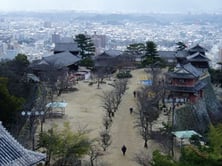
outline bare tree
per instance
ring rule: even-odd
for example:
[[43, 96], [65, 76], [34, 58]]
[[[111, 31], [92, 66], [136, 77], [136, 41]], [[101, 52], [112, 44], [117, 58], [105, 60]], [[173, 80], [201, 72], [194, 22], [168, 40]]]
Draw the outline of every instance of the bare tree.
[[100, 138], [100, 144], [104, 151], [106, 151], [107, 148], [111, 145], [112, 141], [111, 140], [111, 136], [109, 132], [109, 130], [104, 130], [100, 132], [100, 136], [101, 140]]
[[127, 87], [128, 79], [119, 79], [121, 80], [117, 80], [114, 85], [114, 87], [122, 96], [124, 94], [127, 89]]
[[105, 92], [103, 92], [103, 95], [101, 97], [103, 102], [102, 106], [106, 112], [106, 113], [110, 119], [111, 120], [112, 120], [112, 116], [114, 116], [114, 114], [118, 108], [118, 107], [121, 102], [121, 98], [125, 91], [126, 91], [127, 87], [127, 80], [119, 80], [117, 81], [116, 81], [111, 85], [115, 88], [111, 91]]
[[163, 146], [163, 147], [166, 151], [167, 154], [168, 152], [169, 156], [172, 151], [172, 140], [173, 142], [172, 137], [172, 126], [164, 122], [162, 122], [163, 127], [161, 128], [160, 129], [160, 130], [155, 132], [155, 133], [152, 134], [152, 138], [155, 139], [155, 142], [156, 140], [159, 144]]
[[102, 107], [103, 107], [106, 112], [107, 115], [110, 119], [112, 122], [112, 116], [114, 116], [113, 105], [113, 100], [112, 102], [113, 98], [113, 93], [111, 92], [103, 92], [103, 95], [101, 96], [103, 103]]
[[107, 71], [108, 70], [104, 67], [98, 67], [100, 68], [96, 68], [93, 72], [93, 75], [97, 82], [97, 88], [99, 89], [100, 88], [100, 84], [103, 82], [104, 78], [106, 78], [108, 74]]
[[160, 76], [163, 76], [159, 73], [161, 73], [161, 68], [157, 67], [156, 68], [154, 63], [153, 65], [152, 65], [148, 68], [145, 69], [145, 70], [149, 76], [150, 75], [151, 75], [152, 83], [152, 84], [157, 85], [159, 81], [157, 80], [160, 80]]
[[108, 116], [107, 117], [107, 113], [103, 118], [103, 125], [107, 131], [111, 126], [112, 124], [112, 122]]
[[159, 117], [160, 112], [158, 108], [158, 105], [161, 95], [158, 89], [158, 86], [153, 85], [149, 87], [142, 87], [140, 91], [138, 91], [137, 100], [138, 100], [137, 103], [139, 112], [138, 115], [138, 121], [137, 126], [139, 127], [141, 136], [142, 136], [145, 142], [144, 143], [144, 147], [146, 148], [148, 147], [147, 143], [152, 133], [152, 125], [155, 120]]
[[124, 94], [127, 89], [127, 87], [128, 79], [119, 79], [121, 80], [116, 80], [112, 85], [114, 88], [115, 93], [118, 106], [120, 104], [122, 95]]
[[88, 154], [90, 158], [90, 166], [94, 166], [96, 164], [94, 163], [97, 159], [97, 158], [103, 155], [103, 153], [102, 153], [100, 148], [96, 145], [91, 145], [90, 150], [89, 148], [89, 153]]

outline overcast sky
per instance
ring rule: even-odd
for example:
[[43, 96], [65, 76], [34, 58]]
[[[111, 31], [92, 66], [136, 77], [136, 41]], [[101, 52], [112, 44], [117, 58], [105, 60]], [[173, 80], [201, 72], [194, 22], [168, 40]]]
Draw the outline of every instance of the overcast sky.
[[83, 10], [113, 12], [140, 12], [144, 13], [153, 12], [203, 12], [205, 11], [210, 12], [217, 11], [222, 9], [222, 0], [0, 0], [0, 10], [8, 11], [29, 10], [49, 10], [53, 9], [60, 10]]

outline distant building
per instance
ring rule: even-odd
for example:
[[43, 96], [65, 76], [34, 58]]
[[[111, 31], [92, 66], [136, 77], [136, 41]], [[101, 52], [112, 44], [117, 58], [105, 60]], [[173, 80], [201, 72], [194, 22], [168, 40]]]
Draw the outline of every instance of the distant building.
[[208, 69], [209, 67], [209, 63], [210, 59], [206, 57], [206, 56], [205, 52], [207, 51], [206, 49], [197, 44], [196, 46], [190, 48], [190, 49], [179, 51], [158, 51], [158, 55], [167, 62], [169, 63], [173, 63], [177, 62], [181, 64], [185, 64], [189, 62], [194, 66], [197, 68], [204, 70]]
[[197, 45], [189, 49], [188, 50], [188, 55], [186, 57], [187, 61], [191, 63], [194, 66], [200, 69], [205, 70], [203, 69], [208, 69], [209, 67], [209, 63], [210, 59], [207, 58], [205, 54], [205, 52], [208, 50], [204, 48], [199, 45]]
[[53, 34], [52, 35], [52, 43], [59, 43], [60, 41], [60, 35], [56, 33], [55, 33]]
[[46, 28], [51, 28], [52, 24], [50, 21], [45, 21], [43, 26]]
[[0, 60], [5, 59], [9, 60], [13, 60], [18, 54], [18, 50], [12, 49], [13, 50], [9, 49], [11, 50], [6, 50], [6, 53], [2, 56], [0, 56]]
[[163, 59], [169, 64], [173, 64], [173, 63], [177, 62], [175, 55], [176, 55], [176, 51], [158, 51], [158, 55]]
[[57, 69], [67, 68], [71, 70], [75, 70], [79, 67], [77, 67], [77, 63], [81, 60], [81, 58], [77, 56], [75, 56], [71, 53], [68, 51], [66, 51], [64, 52], [59, 53], [55, 54], [51, 54], [53, 55], [43, 57], [41, 60], [35, 60], [31, 65], [30, 63], [30, 67], [34, 72], [34, 73], [38, 75], [38, 72], [46, 71], [51, 69], [53, 67]]
[[121, 54], [122, 56], [122, 51], [116, 50], [107, 50], [102, 53], [98, 55], [94, 58], [95, 66], [96, 69], [101, 68], [102, 68], [106, 69], [110, 71], [111, 70], [115, 70], [113, 69], [117, 66], [118, 56], [119, 58]]
[[4, 53], [5, 52], [4, 49], [3, 42], [1, 40], [0, 43], [0, 58]]
[[77, 43], [73, 41], [73, 42], [68, 43], [62, 42], [64, 43], [60, 42], [61, 43], [55, 43], [55, 48], [53, 50], [54, 54], [65, 52], [67, 51], [73, 54], [74, 55], [78, 55], [80, 51], [80, 47], [79, 49]]
[[95, 51], [95, 55], [99, 55], [100, 54], [104, 51], [106, 47], [106, 43], [107, 39], [106, 40], [106, 35], [98, 35], [95, 31], [93, 35], [88, 35], [85, 31], [85, 35], [88, 37], [90, 37], [96, 49]]
[[218, 57], [219, 62], [222, 62], [222, 48], [219, 49], [219, 55], [218, 53], [219, 59]]

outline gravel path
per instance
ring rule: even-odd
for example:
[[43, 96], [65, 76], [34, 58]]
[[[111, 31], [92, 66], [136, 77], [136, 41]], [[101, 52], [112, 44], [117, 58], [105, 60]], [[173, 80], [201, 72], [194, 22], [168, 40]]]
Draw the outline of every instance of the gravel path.
[[[135, 152], [138, 152], [143, 146], [143, 141], [140, 136], [138, 132], [137, 128], [135, 128], [135, 122], [136, 118], [135, 114], [130, 114], [129, 109], [131, 107], [133, 107], [135, 112], [136, 104], [136, 100], [133, 95], [133, 91], [137, 89], [139, 85], [139, 80], [143, 72], [141, 71], [132, 71], [133, 77], [129, 80], [128, 85], [128, 89], [122, 98], [122, 101], [116, 114], [111, 128], [112, 142], [111, 146], [108, 149], [108, 153], [105, 157], [104, 155], [104, 160], [108, 163], [113, 166], [137, 166], [137, 162], [136, 164], [133, 159], [134, 159]], [[127, 148], [126, 155], [124, 156], [122, 155], [121, 148], [123, 144], [125, 144]]]
[[[138, 70], [134, 70], [131, 72], [133, 76], [128, 83], [128, 88], [125, 94], [123, 95], [121, 103], [118, 110], [115, 115], [111, 128], [112, 144], [108, 148], [101, 160], [108, 164], [110, 166], [137, 166], [137, 164], [134, 160], [135, 153], [140, 151], [143, 147], [143, 141], [141, 137], [138, 132], [137, 128], [135, 128], [135, 122], [136, 118], [135, 114], [130, 114], [129, 109], [130, 107], [134, 107], [134, 112], [136, 108], [136, 100], [133, 96], [133, 91], [142, 85], [138, 82], [143, 78], [147, 78], [145, 73], [143, 69]], [[51, 126], [55, 123], [60, 127], [64, 122], [69, 121], [71, 126], [74, 131], [79, 129], [85, 128], [90, 131], [89, 134], [90, 138], [98, 138], [100, 132], [102, 128], [102, 119], [104, 115], [104, 112], [101, 106], [102, 106], [101, 96], [104, 91], [111, 90], [112, 88], [110, 85], [106, 84], [101, 85], [101, 89], [97, 89], [97, 85], [89, 86], [87, 82], [80, 81], [76, 86], [79, 90], [74, 92], [63, 94], [62, 95], [59, 100], [65, 100], [68, 104], [66, 108], [66, 114], [64, 118], [60, 119], [48, 119], [45, 125], [45, 128], [49, 128]], [[150, 154], [152, 150], [157, 148], [157, 144], [152, 141], [149, 141], [149, 148]], [[126, 155], [124, 156], [122, 155], [121, 148], [124, 143], [127, 148]]]

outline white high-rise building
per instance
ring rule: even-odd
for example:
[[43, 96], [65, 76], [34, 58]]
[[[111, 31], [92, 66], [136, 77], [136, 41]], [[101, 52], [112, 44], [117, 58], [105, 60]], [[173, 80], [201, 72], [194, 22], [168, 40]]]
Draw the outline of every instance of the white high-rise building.
[[96, 49], [96, 53], [95, 54], [97, 55], [103, 52], [106, 46], [106, 36], [104, 35], [99, 35], [95, 33], [97, 32], [94, 32], [94, 34], [90, 36], [94, 44]]
[[56, 33], [55, 33], [53, 34], [52, 35], [52, 43], [59, 43], [60, 41], [60, 35]]

